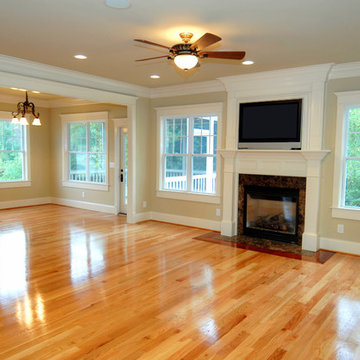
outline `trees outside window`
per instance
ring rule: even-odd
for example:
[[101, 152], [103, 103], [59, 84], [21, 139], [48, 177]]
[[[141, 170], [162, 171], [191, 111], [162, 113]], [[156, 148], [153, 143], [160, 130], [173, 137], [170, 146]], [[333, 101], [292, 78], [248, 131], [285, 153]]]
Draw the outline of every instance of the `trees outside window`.
[[82, 188], [97, 190], [108, 191], [108, 112], [94, 112], [89, 113], [65, 114], [61, 115], [62, 122], [63, 142], [64, 151], [63, 154], [63, 186], [69, 187]]
[[343, 200], [346, 207], [355, 207], [360, 208], [360, 106], [347, 106], [345, 117], [346, 119], [346, 134], [344, 164], [344, 173], [345, 177], [343, 193], [344, 192]]
[[27, 180], [26, 161], [27, 152], [26, 151], [26, 132], [27, 128], [25, 126], [18, 124], [12, 124], [10, 120], [0, 120], [0, 182], [18, 182]]
[[79, 181], [104, 184], [106, 182], [105, 159], [105, 123], [100, 121], [99, 121], [81, 123], [81, 122], [68, 123], [69, 141], [68, 146], [69, 150], [68, 154], [69, 158], [69, 181]]

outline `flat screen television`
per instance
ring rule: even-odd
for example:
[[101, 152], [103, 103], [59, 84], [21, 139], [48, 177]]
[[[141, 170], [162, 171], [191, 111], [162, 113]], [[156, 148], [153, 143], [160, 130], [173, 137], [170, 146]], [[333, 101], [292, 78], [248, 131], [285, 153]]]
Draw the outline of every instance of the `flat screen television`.
[[270, 101], [263, 102], [241, 103], [239, 106], [239, 148], [266, 149], [301, 149], [301, 121], [302, 99], [290, 99], [292, 100]]

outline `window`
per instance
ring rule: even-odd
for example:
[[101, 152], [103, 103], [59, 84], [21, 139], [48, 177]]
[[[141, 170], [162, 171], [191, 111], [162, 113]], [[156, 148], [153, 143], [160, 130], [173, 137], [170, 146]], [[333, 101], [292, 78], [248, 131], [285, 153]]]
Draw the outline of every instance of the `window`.
[[[159, 122], [161, 138], [160, 151], [159, 182], [159, 196], [172, 197], [184, 199], [183, 194], [185, 193], [190, 195], [189, 200], [202, 200], [212, 202], [218, 202], [207, 199], [204, 199], [204, 195], [217, 196], [217, 151], [218, 133], [221, 110], [221, 105], [217, 104], [209, 104], [200, 106], [187, 106], [180, 108], [167, 108], [159, 109]], [[194, 197], [191, 195], [200, 195], [200, 197]], [[185, 113], [181, 114], [182, 111], [186, 111]]]
[[27, 131], [27, 127], [19, 124], [11, 124], [10, 116], [7, 114], [1, 114], [0, 123], [0, 187], [7, 187], [30, 186], [28, 166], [28, 154], [27, 150], [28, 146]]
[[360, 220], [360, 126], [360, 92], [345, 92], [341, 93], [337, 93], [338, 99], [338, 114], [336, 134], [336, 147], [335, 158], [334, 181], [334, 195], [333, 216], [336, 217]]
[[62, 115], [64, 138], [65, 136], [64, 146], [65, 150], [64, 155], [64, 177], [63, 186], [79, 187], [102, 190], [107, 190], [107, 113], [85, 113], [83, 114], [78, 114]]
[[350, 106], [346, 108], [345, 116], [346, 118], [346, 130], [345, 147], [344, 151], [345, 155], [343, 160], [344, 162], [344, 173], [343, 190], [343, 205], [346, 207], [351, 207], [360, 208], [360, 105], [358, 106]]

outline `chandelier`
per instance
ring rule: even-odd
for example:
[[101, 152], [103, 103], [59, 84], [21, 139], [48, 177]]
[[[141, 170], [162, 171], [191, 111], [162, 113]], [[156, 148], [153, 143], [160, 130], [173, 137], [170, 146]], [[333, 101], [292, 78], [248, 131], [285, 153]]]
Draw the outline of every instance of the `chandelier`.
[[[26, 100], [23, 102], [19, 102], [17, 105], [17, 112], [12, 112], [13, 117], [11, 122], [12, 124], [29, 125], [29, 123], [26, 117], [26, 115], [32, 115], [34, 118], [32, 122], [32, 125], [37, 126], [41, 126], [40, 117], [39, 119], [40, 114], [39, 113], [35, 114], [35, 107], [34, 103], [28, 101], [28, 94], [26, 90]], [[19, 114], [22, 117], [18, 118]]]

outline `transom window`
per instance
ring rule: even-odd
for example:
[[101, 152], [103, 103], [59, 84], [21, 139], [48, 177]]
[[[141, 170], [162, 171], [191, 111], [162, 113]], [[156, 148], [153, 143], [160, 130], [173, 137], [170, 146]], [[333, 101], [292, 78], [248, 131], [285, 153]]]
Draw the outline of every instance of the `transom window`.
[[360, 208], [360, 105], [356, 106], [347, 106], [345, 112], [345, 123], [346, 128], [344, 146], [343, 169], [343, 174], [344, 178], [343, 183], [343, 188], [342, 205], [346, 207], [351, 207]]
[[162, 118], [163, 134], [163, 152], [161, 156], [162, 168], [162, 189], [176, 191], [209, 194], [216, 194], [216, 156], [218, 125], [218, 114], [187, 116], [167, 116]]
[[107, 190], [108, 177], [107, 164], [107, 121], [108, 115], [105, 111], [100, 113], [90, 113], [61, 115], [63, 122], [64, 146], [64, 178], [63, 185], [68, 186], [102, 190]]
[[25, 126], [17, 124], [12, 124], [10, 120], [0, 119], [0, 182], [15, 182], [26, 181], [28, 177], [27, 174], [27, 169], [26, 132], [27, 128]]

